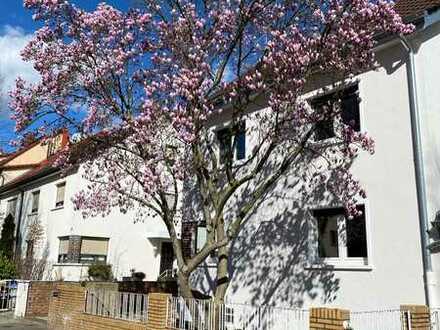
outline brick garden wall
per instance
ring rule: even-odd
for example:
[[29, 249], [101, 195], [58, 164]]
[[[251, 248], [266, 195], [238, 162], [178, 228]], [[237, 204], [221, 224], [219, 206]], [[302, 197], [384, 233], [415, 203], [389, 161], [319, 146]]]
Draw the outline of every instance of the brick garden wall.
[[79, 322], [79, 318], [82, 313], [84, 308], [85, 290], [86, 289], [79, 284], [68, 283], [59, 283], [55, 285], [49, 305], [48, 328], [53, 330], [64, 329], [84, 329]]
[[29, 283], [25, 317], [47, 317], [49, 310], [49, 304], [50, 298], [52, 294], [53, 289], [57, 282], [41, 281], [33, 281]]
[[147, 326], [141, 323], [125, 321], [102, 317], [84, 314], [84, 305], [86, 288], [79, 284], [69, 283], [57, 283], [52, 294], [49, 306], [48, 329], [53, 330], [81, 330], [85, 329], [90, 330], [101, 330], [105, 329], [124, 330], [147, 330]]
[[[148, 316], [148, 323], [146, 324], [85, 314], [84, 308], [86, 288], [79, 284], [58, 282], [54, 286], [49, 305], [48, 330], [105, 330], [109, 329], [118, 330], [168, 330], [166, 323], [168, 308], [167, 304], [168, 298], [172, 295], [163, 293], [152, 293], [149, 295]], [[350, 316], [350, 310], [332, 308], [310, 308], [310, 330], [345, 330], [349, 324]], [[402, 305], [401, 310], [407, 312], [413, 329], [430, 330], [430, 314], [429, 310], [426, 306], [410, 305]], [[407, 322], [402, 323], [402, 330], [407, 330]]]

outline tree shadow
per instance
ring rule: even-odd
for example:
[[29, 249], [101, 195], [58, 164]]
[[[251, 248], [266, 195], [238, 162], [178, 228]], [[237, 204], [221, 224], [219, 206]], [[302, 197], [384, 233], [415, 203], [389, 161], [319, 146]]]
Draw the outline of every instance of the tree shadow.
[[[340, 279], [330, 266], [321, 261], [314, 260], [311, 222], [313, 219], [312, 210], [321, 207], [341, 206], [339, 202], [328, 191], [324, 183], [304, 194], [304, 182], [297, 177], [299, 167], [304, 167], [307, 162], [306, 158], [300, 165], [294, 166], [290, 174], [278, 182], [276, 186], [265, 194], [259, 204], [255, 206], [246, 223], [235, 240], [231, 243], [229, 268], [230, 280], [226, 301], [258, 305], [264, 305], [302, 308], [309, 300], [319, 304], [329, 304], [337, 298], [340, 287]], [[192, 276], [192, 283], [204, 294], [212, 294], [215, 287], [216, 271], [215, 264], [204, 263]], [[241, 192], [241, 198], [234, 201], [234, 208], [244, 203], [253, 190], [253, 185], [248, 185]], [[337, 178], [330, 175], [328, 182]], [[351, 163], [344, 166], [350, 167]]]

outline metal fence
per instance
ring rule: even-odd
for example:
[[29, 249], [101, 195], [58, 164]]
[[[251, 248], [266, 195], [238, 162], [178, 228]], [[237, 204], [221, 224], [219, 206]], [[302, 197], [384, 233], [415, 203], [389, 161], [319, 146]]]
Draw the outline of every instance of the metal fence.
[[86, 291], [85, 313], [93, 315], [146, 323], [148, 318], [148, 295], [144, 294], [129, 293], [95, 289], [94, 289]]
[[14, 280], [4, 280], [0, 281], [0, 311], [9, 311], [14, 309], [16, 304], [17, 282]]
[[434, 330], [440, 330], [440, 309], [431, 309], [431, 329]]
[[376, 311], [354, 312], [352, 311], [350, 314], [350, 329], [355, 330], [402, 330], [411, 329], [410, 318], [410, 312], [398, 310], [380, 310]]
[[309, 330], [309, 315], [308, 311], [299, 309], [281, 308], [266, 306], [256, 306], [237, 304], [225, 304], [217, 305], [211, 300], [186, 299], [173, 297], [169, 299], [168, 308], [169, 307], [167, 325], [173, 329], [196, 330], [249, 330]]

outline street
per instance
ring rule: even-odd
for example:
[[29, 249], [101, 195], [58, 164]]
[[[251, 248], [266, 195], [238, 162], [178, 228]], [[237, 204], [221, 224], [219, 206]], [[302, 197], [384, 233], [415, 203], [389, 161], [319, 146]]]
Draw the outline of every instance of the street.
[[0, 313], [0, 329], [17, 330], [29, 329], [36, 330], [47, 330], [47, 326], [45, 321], [39, 319], [35, 320], [19, 319], [14, 319], [12, 313]]

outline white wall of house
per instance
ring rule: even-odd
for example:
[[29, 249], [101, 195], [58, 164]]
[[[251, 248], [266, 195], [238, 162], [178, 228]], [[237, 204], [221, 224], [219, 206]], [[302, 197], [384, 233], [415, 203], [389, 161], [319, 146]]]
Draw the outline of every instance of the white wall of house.
[[[74, 235], [104, 238], [109, 238], [107, 262], [112, 264], [114, 275], [119, 279], [124, 276], [130, 276], [130, 269], [146, 273], [146, 280], [156, 280], [159, 274], [161, 243], [166, 235], [166, 230], [159, 219], [147, 219], [135, 222], [134, 210], [123, 214], [115, 209], [108, 216], [84, 219], [79, 212], [74, 210], [71, 199], [81, 188], [86, 187], [86, 183], [79, 173], [74, 173], [62, 178], [58, 176], [47, 177], [24, 187], [24, 210], [22, 216], [21, 230], [23, 241], [22, 248], [23, 254], [26, 253], [26, 241], [31, 222], [37, 218], [44, 229], [44, 239], [35, 250], [36, 256], [41, 257], [46, 254], [49, 265], [47, 278], [51, 279], [78, 280], [83, 280], [87, 278], [87, 266], [82, 264], [68, 264], [58, 263], [59, 243], [59, 237]], [[57, 184], [66, 182], [64, 207], [59, 208], [55, 206]], [[31, 214], [31, 200], [32, 192], [40, 190], [40, 197], [38, 214]], [[0, 203], [2, 213], [6, 212], [8, 196], [4, 196]]]
[[[327, 261], [316, 266], [311, 258], [316, 249], [316, 241], [313, 236], [313, 218], [310, 211], [330, 204], [328, 197], [319, 193], [305, 200], [290, 186], [295, 180], [294, 172], [288, 180], [279, 183], [272, 197], [267, 198], [258, 209], [233, 246], [232, 279], [227, 298], [234, 302], [288, 306], [345, 306], [355, 310], [376, 310], [380, 308], [396, 308], [403, 303], [423, 304], [425, 300], [422, 261], [411, 134], [406, 65], [406, 54], [399, 44], [378, 52], [379, 69], [359, 76], [359, 86], [362, 129], [375, 138], [375, 155], [361, 154], [352, 166], [352, 172], [360, 179], [368, 194], [365, 206], [368, 248], [368, 261], [364, 264], [353, 264], [350, 260], [340, 261], [332, 270]], [[193, 280], [202, 291], [209, 291], [215, 277], [215, 268], [207, 266], [201, 268]], [[251, 149], [252, 139], [248, 141]]]
[[[415, 57], [418, 96], [421, 119], [422, 145], [423, 155], [425, 167], [425, 180], [427, 193], [428, 213], [429, 221], [434, 221], [437, 213], [440, 209], [440, 100], [439, 86], [440, 82], [440, 67], [438, 63], [440, 56], [440, 24], [438, 22], [428, 26], [422, 31], [417, 36], [412, 42], [417, 50]], [[433, 284], [438, 288], [440, 282], [438, 279], [440, 275], [440, 251], [434, 251], [431, 255], [433, 270]], [[434, 289], [433, 304], [440, 307], [440, 289]], [[440, 239], [437, 233], [431, 232], [431, 242]], [[432, 18], [439, 17], [439, 11], [432, 14]]]

